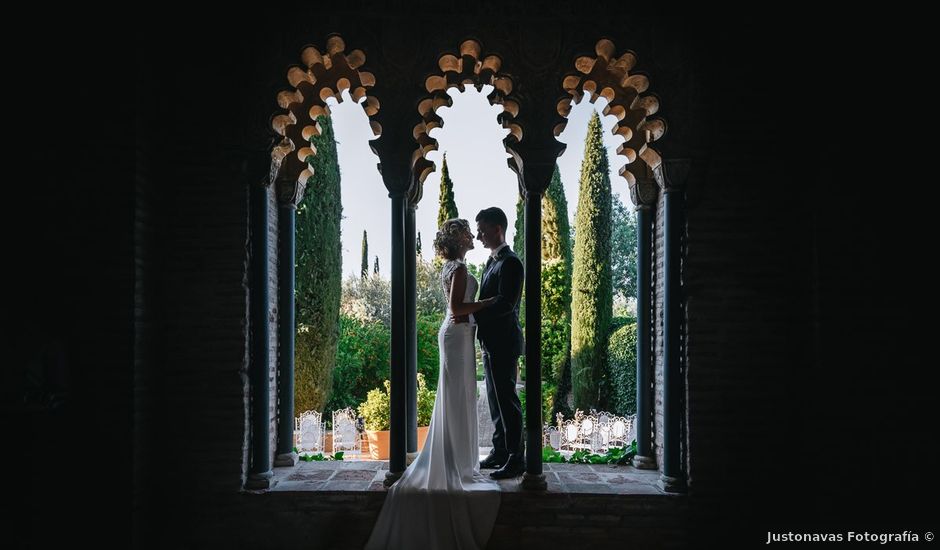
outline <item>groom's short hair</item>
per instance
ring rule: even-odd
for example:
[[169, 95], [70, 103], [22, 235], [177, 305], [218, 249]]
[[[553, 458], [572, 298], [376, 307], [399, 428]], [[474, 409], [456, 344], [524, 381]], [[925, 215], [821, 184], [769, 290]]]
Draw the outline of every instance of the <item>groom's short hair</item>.
[[489, 207], [479, 212], [474, 221], [498, 225], [502, 227], [504, 232], [508, 230], [508, 221], [504, 212], [499, 207]]

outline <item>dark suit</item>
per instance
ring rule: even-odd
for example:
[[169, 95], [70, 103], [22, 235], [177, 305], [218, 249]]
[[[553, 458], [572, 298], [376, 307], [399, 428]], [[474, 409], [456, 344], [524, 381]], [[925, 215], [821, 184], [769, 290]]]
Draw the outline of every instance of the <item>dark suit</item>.
[[497, 300], [489, 307], [475, 313], [474, 318], [477, 324], [477, 334], [481, 344], [489, 407], [495, 430], [492, 440], [495, 453], [503, 457], [508, 454], [511, 460], [522, 460], [524, 453], [521, 403], [515, 389], [518, 370], [518, 358], [524, 351], [523, 335], [519, 321], [519, 307], [524, 279], [523, 265], [514, 252], [507, 246], [500, 250], [496, 258], [488, 261], [482, 277], [479, 300], [495, 296]]

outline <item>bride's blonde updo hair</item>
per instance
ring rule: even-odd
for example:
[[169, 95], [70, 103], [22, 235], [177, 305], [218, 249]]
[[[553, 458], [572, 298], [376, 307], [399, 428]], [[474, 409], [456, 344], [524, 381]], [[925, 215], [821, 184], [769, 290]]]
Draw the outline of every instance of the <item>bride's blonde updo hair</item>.
[[446, 220], [437, 233], [433, 244], [436, 255], [447, 260], [455, 259], [459, 257], [461, 239], [465, 231], [470, 232], [470, 226], [466, 219], [454, 219]]

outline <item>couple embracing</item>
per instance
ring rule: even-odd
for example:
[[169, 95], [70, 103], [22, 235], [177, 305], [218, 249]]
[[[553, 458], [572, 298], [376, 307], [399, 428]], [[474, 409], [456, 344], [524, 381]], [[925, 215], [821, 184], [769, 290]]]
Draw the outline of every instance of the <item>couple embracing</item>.
[[[435, 253], [444, 260], [440, 282], [448, 305], [438, 335], [440, 370], [435, 402], [425, 446], [390, 490], [366, 548], [371, 549], [484, 549], [499, 509], [499, 487], [495, 480], [519, 477], [525, 470], [521, 404], [515, 389], [519, 357], [525, 350], [519, 320], [519, 306], [524, 278], [522, 262], [506, 243], [508, 221], [503, 210], [493, 207], [480, 211], [476, 218], [476, 239], [491, 252], [479, 283], [468, 271], [464, 255], [474, 247], [474, 235], [466, 219], [450, 219], [441, 226], [434, 241]], [[489, 409], [495, 428], [492, 438], [493, 448], [487, 457], [479, 462], [478, 429], [476, 410], [476, 338], [480, 341]], [[487, 478], [480, 469], [494, 469]]]

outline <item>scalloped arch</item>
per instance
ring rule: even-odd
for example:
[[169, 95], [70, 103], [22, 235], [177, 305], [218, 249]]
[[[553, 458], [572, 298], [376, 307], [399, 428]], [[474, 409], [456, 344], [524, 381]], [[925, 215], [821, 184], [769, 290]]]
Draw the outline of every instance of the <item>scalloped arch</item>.
[[380, 110], [379, 100], [367, 92], [376, 84], [373, 73], [359, 69], [365, 64], [366, 56], [362, 50], [353, 50], [347, 54], [345, 42], [340, 35], [330, 35], [323, 50], [311, 45], [304, 46], [300, 55], [301, 65], [290, 66], [286, 76], [290, 88], [279, 92], [277, 96], [278, 111], [271, 117], [272, 129], [283, 138], [272, 149], [271, 181], [278, 179], [294, 181], [305, 186], [314, 171], [310, 163], [317, 152], [311, 141], [321, 130], [317, 121], [318, 116], [330, 116], [330, 110], [326, 100], [332, 96], [339, 102], [343, 102], [342, 91], [348, 90], [352, 99], [357, 102], [365, 97], [363, 107], [370, 120], [370, 124], [376, 139], [381, 133], [381, 126], [370, 118]]
[[[573, 61], [576, 72], [564, 76], [562, 86], [570, 96], [561, 98], [556, 105], [559, 116], [568, 117], [573, 99], [579, 101], [586, 96], [592, 104], [601, 96], [609, 102], [602, 114], [615, 116], [619, 122], [610, 131], [624, 138], [624, 142], [617, 148], [617, 154], [623, 156], [628, 162], [620, 169], [620, 174], [627, 182], [635, 197], [637, 180], [648, 180], [659, 167], [662, 161], [660, 154], [651, 145], [665, 134], [667, 127], [664, 120], [654, 116], [660, 109], [659, 99], [653, 94], [648, 92], [650, 81], [646, 74], [630, 73], [638, 59], [633, 51], [625, 51], [619, 56], [615, 56], [616, 48], [613, 42], [608, 39], [601, 39], [595, 45], [595, 56], [580, 56]], [[564, 122], [555, 126], [555, 136], [560, 135], [568, 122]]]
[[514, 121], [520, 110], [519, 102], [513, 95], [513, 78], [502, 71], [502, 57], [494, 53], [484, 54], [483, 44], [472, 38], [461, 42], [456, 51], [446, 52], [440, 55], [437, 63], [440, 73], [432, 73], [425, 79], [424, 86], [428, 94], [418, 104], [418, 110], [421, 120], [413, 129], [413, 135], [418, 146], [412, 157], [412, 172], [417, 184], [411, 195], [413, 202], [420, 200], [422, 185], [429, 174], [434, 171], [434, 163], [427, 158], [427, 154], [438, 149], [437, 140], [429, 135], [430, 131], [443, 126], [443, 119], [436, 113], [440, 107], [452, 105], [452, 101], [446, 92], [453, 87], [463, 92], [468, 84], [481, 92], [484, 85], [492, 86], [493, 90], [487, 97], [491, 105], [502, 105], [504, 111], [498, 115], [497, 121], [510, 132], [504, 139], [504, 146], [512, 158], [519, 158], [512, 149], [512, 145], [522, 140], [523, 134], [522, 127]]

